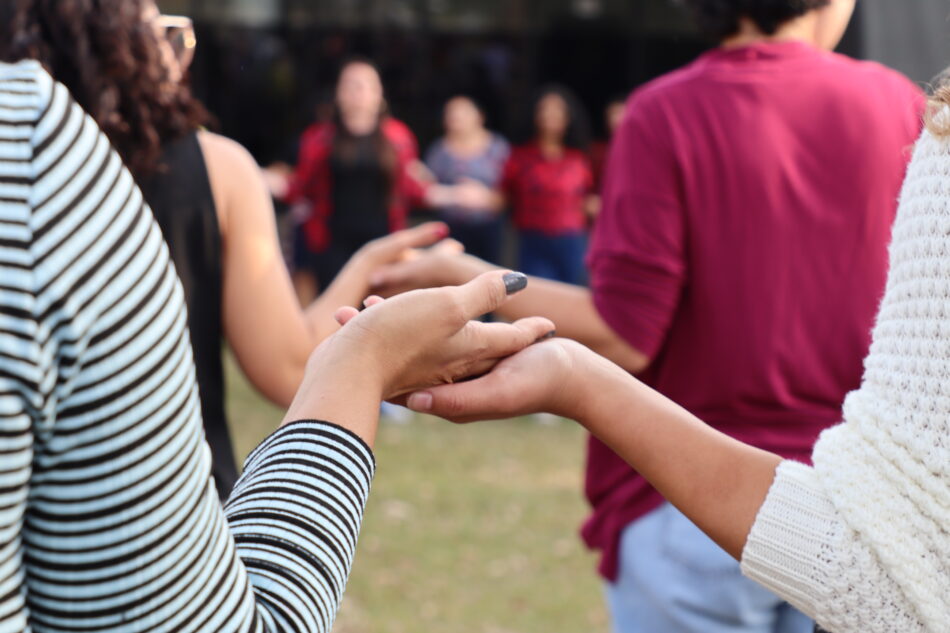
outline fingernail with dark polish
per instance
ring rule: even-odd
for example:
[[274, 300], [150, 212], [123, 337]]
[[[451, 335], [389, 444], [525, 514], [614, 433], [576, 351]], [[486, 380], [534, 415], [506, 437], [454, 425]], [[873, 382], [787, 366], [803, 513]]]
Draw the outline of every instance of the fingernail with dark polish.
[[555, 337], [556, 337], [557, 333], [556, 331], [551, 331], [542, 336], [538, 339], [538, 343], [539, 342], [551, 339]]
[[511, 295], [522, 290], [528, 285], [528, 277], [522, 273], [512, 272], [504, 275], [503, 279], [507, 294]]

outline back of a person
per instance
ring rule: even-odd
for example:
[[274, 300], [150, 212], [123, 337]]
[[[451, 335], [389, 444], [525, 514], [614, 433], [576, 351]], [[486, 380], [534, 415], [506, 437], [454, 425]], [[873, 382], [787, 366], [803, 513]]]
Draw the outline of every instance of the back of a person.
[[711, 52], [685, 71], [644, 91], [644, 107], [676, 107], [670, 124], [682, 182], [687, 235], [688, 284], [660, 355], [649, 378], [661, 391], [711, 423], [741, 438], [749, 429], [760, 446], [806, 458], [819, 431], [839, 420], [843, 395], [858, 386], [874, 317], [883, 290], [887, 267], [886, 247], [909, 152], [920, 128], [921, 92], [902, 76], [877, 65], [822, 52], [802, 43], [786, 42]]
[[[0, 126], [0, 346], [4, 352], [0, 374], [0, 472], [4, 479], [0, 537], [0, 631], [162, 631], [166, 632], [330, 630], [344, 587], [374, 466], [370, 449], [354, 434], [323, 423], [288, 423], [252, 454], [226, 513], [212, 488], [210, 455], [204, 441], [182, 290], [156, 223], [128, 169], [92, 120], [35, 60], [0, 65], [0, 119], [12, 124]], [[274, 490], [290, 479], [295, 483], [275, 501]]]
[[207, 169], [198, 137], [196, 132], [164, 144], [160, 168], [141, 180], [141, 189], [168, 246], [171, 258], [183, 288], [206, 438], [212, 451], [213, 475], [221, 498], [226, 499], [238, 477], [237, 468], [225, 411], [225, 392], [222, 354], [223, 332], [223, 253], [221, 229]]
[[[652, 360], [643, 380], [730, 436], [785, 457], [807, 461], [818, 433], [841, 420], [841, 404], [846, 394], [859, 386], [876, 310], [884, 291], [890, 230], [910, 151], [920, 129], [924, 95], [909, 80], [876, 64], [856, 61], [795, 41], [763, 41], [740, 47], [714, 49], [690, 65], [641, 88], [632, 97], [608, 167], [603, 211], [592, 248], [592, 288], [598, 309], [612, 327]], [[591, 439], [586, 491], [594, 510], [582, 533], [589, 546], [602, 550], [601, 572], [612, 581], [625, 569], [626, 534], [665, 506], [662, 497], [604, 444]], [[719, 573], [737, 569], [728, 555], [719, 560], [710, 552], [710, 569]], [[677, 548], [699, 542], [680, 530]], [[610, 298], [625, 289], [637, 300]], [[634, 269], [619, 263], [629, 256], [638, 263]], [[643, 278], [629, 278], [636, 269]], [[659, 295], [651, 286], [665, 286]]]

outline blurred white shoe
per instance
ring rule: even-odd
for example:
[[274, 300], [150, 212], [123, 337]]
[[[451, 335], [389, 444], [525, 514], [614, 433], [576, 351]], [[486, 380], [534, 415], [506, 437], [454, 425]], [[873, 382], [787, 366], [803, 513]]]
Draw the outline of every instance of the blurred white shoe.
[[555, 425], [559, 422], [560, 418], [554, 414], [546, 413], [539, 413], [532, 416], [533, 419], [536, 424], [548, 426]]
[[382, 421], [394, 424], [407, 424], [411, 422], [415, 414], [410, 410], [404, 407], [392, 404], [384, 401], [381, 405], [381, 409], [380, 413]]

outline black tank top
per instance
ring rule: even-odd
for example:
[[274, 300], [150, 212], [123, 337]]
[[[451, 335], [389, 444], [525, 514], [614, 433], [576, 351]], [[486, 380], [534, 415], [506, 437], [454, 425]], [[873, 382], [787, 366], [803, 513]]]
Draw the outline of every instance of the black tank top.
[[332, 183], [331, 189], [333, 212], [329, 219], [329, 228], [334, 241], [346, 248], [349, 255], [367, 242], [390, 233], [388, 206], [391, 195], [390, 180], [378, 154], [376, 140], [372, 134], [353, 139], [352, 155], [346, 160], [334, 153], [330, 160]]
[[212, 453], [212, 470], [220, 497], [226, 499], [237, 478], [237, 470], [225, 413], [222, 353], [223, 334], [222, 321], [222, 241], [208, 174], [196, 133], [167, 144], [163, 149], [162, 168], [142, 183], [142, 191], [163, 233], [184, 291], [199, 394], [206, 437]]

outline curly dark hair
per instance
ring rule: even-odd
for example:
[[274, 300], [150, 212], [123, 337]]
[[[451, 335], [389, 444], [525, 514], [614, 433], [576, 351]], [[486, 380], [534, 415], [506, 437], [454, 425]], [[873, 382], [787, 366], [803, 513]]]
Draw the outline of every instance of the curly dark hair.
[[531, 142], [537, 137], [536, 116], [538, 106], [545, 97], [552, 94], [561, 97], [567, 105], [569, 122], [563, 142], [565, 146], [586, 151], [589, 147], [592, 138], [590, 118], [580, 100], [572, 90], [560, 84], [547, 84], [535, 92], [523, 114], [521, 123], [514, 137], [515, 142], [521, 144]]
[[0, 60], [11, 63], [25, 59], [38, 60], [54, 77], [68, 88], [76, 100], [95, 120], [107, 135], [135, 176], [140, 179], [159, 169], [163, 144], [195, 131], [210, 119], [206, 110], [192, 95], [187, 86], [170, 80], [154, 33], [142, 17], [147, 0], [2, 0], [0, 12]]
[[680, 3], [693, 13], [700, 29], [707, 35], [720, 40], [735, 34], [739, 29], [741, 17], [750, 18], [761, 31], [768, 35], [774, 34], [781, 25], [814, 9], [828, 5], [831, 0], [680, 0]]

